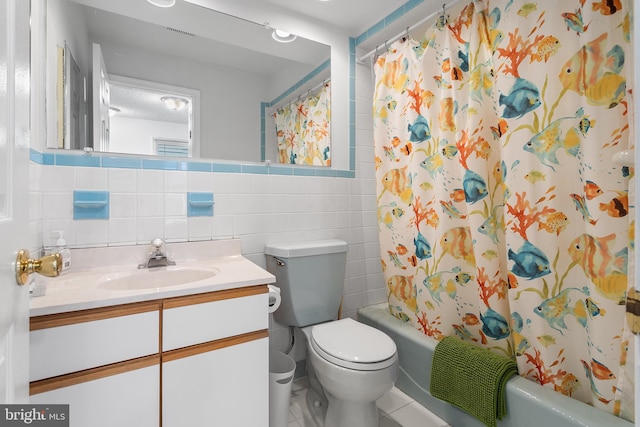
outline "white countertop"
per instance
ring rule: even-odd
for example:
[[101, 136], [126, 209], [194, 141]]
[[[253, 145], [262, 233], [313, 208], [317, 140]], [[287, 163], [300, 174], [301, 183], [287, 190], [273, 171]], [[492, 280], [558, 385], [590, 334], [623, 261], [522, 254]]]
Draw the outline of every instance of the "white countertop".
[[[242, 256], [238, 239], [217, 241], [171, 244], [167, 244], [166, 249], [168, 257], [176, 262], [176, 267], [157, 267], [149, 269], [149, 273], [160, 274], [166, 270], [186, 268], [193, 269], [210, 270], [216, 273], [211, 277], [190, 283], [152, 288], [129, 290], [115, 290], [99, 285], [104, 281], [127, 272], [139, 275], [137, 267], [149, 251], [149, 246], [139, 246], [112, 248], [103, 248], [72, 250], [72, 263], [71, 270], [56, 278], [37, 278], [46, 284], [46, 295], [30, 298], [30, 316], [36, 316], [166, 298], [257, 285], [274, 283], [276, 279], [273, 275]], [[93, 268], [101, 263], [101, 267]]]

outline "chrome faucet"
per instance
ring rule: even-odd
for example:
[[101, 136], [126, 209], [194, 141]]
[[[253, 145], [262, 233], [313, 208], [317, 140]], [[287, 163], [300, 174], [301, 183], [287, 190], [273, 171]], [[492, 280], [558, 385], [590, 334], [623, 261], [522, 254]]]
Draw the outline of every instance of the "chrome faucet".
[[138, 269], [150, 268], [166, 266], [175, 265], [177, 264], [175, 262], [168, 259], [165, 252], [164, 253], [162, 249], [165, 243], [161, 238], [156, 238], [151, 241], [152, 250], [149, 254], [147, 259], [145, 262], [138, 265]]

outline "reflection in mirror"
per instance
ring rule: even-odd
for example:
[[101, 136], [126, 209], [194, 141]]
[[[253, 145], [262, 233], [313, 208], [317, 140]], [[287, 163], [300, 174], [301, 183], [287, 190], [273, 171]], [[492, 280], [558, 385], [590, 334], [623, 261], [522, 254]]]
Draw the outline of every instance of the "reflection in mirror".
[[[97, 151], [160, 155], [161, 151], [178, 150], [164, 155], [183, 155], [224, 160], [261, 161], [266, 159], [278, 162], [274, 120], [264, 120], [265, 132], [274, 134], [262, 136], [261, 114], [264, 103], [271, 105], [294, 87], [302, 94], [329, 77], [329, 68], [308, 79], [310, 74], [329, 59], [331, 47], [299, 37], [291, 43], [278, 43], [271, 36], [272, 29], [185, 2], [180, 2], [168, 9], [154, 7], [150, 3], [124, 0], [48, 0], [47, 5], [47, 78], [46, 92], [48, 140], [47, 148], [79, 148], [90, 147]], [[119, 106], [122, 80], [126, 80], [126, 86], [129, 91], [137, 85], [146, 93], [152, 91], [163, 96], [177, 96], [188, 101], [182, 113], [187, 115], [187, 135], [159, 134], [160, 125], [150, 126], [155, 130], [136, 133], [127, 128], [120, 128], [121, 123], [134, 120]], [[56, 89], [58, 70], [57, 49], [66, 43], [79, 68], [80, 94], [79, 142], [58, 144], [58, 108], [66, 112], [71, 103], [61, 106]], [[166, 127], [178, 127], [173, 120], [161, 119], [158, 113], [136, 113], [137, 119], [174, 124]], [[118, 108], [120, 112], [109, 117], [110, 107]], [[275, 147], [267, 150], [260, 146], [263, 141]], [[94, 44], [98, 46], [101, 56], [95, 57]]]
[[110, 125], [109, 146], [100, 149], [100, 151], [178, 157], [198, 157], [197, 144], [191, 145], [192, 112], [193, 108], [199, 108], [199, 93], [188, 89], [142, 81], [111, 74], [109, 78], [110, 88], [109, 125]]

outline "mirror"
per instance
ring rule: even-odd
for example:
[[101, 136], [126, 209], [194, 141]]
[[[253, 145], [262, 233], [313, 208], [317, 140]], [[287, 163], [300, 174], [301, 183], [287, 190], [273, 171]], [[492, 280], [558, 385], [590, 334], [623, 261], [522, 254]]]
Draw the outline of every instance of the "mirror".
[[[46, 15], [47, 39], [46, 64], [47, 147], [75, 149], [91, 146], [92, 150], [149, 155], [189, 156], [216, 159], [260, 162], [267, 159], [278, 163], [276, 132], [272, 113], [279, 107], [322, 86], [329, 78], [330, 46], [299, 37], [293, 43], [278, 43], [270, 36], [274, 29], [182, 1], [168, 9], [156, 7], [145, 1], [115, 0], [48, 0]], [[179, 98], [186, 101], [183, 109], [171, 111], [160, 102], [160, 98]], [[71, 91], [63, 70], [72, 64], [71, 58], [79, 70], [74, 78], [75, 91]], [[155, 113], [138, 111], [138, 104], [154, 102]], [[132, 127], [134, 122], [145, 122], [147, 131]]]

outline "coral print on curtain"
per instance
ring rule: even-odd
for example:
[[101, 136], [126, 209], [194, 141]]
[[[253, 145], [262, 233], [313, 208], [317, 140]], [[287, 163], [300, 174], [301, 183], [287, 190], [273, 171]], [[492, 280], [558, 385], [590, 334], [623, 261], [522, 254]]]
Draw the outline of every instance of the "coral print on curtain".
[[630, 25], [631, 1], [588, 0], [540, 1], [497, 0], [461, 4], [417, 41], [410, 38], [393, 44], [375, 63], [374, 128], [378, 213], [382, 261], [391, 314], [438, 340], [452, 334], [516, 359], [521, 376], [626, 419], [633, 419], [632, 347], [625, 321], [625, 298], [633, 272], [626, 267], [633, 248], [633, 204], [628, 185], [634, 170], [611, 163], [613, 153], [629, 147], [632, 118]]
[[279, 159], [279, 163], [325, 166], [331, 166], [330, 147], [330, 118], [331, 114], [330, 91], [330, 83], [325, 83], [316, 95], [310, 95], [303, 99], [299, 99], [284, 107], [280, 108], [273, 114], [276, 128]]

